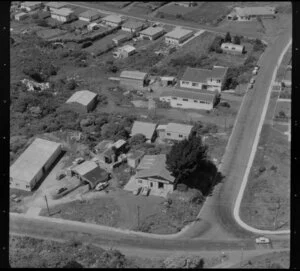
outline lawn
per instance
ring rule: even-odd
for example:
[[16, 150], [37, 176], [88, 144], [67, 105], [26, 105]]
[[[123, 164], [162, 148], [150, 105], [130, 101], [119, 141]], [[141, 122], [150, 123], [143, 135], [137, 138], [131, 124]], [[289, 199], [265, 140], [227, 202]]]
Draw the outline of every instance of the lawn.
[[192, 11], [196, 9], [199, 6], [195, 7], [184, 7], [174, 4], [170, 4], [172, 5], [168, 5], [159, 9], [159, 11], [156, 15], [156, 17], [161, 18], [161, 16], [162, 16], [167, 19], [175, 19], [177, 14], [179, 14], [183, 16], [187, 13]]
[[[287, 101], [278, 101], [277, 104], [274, 116], [274, 120], [283, 121], [288, 121], [291, 117], [291, 102]], [[284, 112], [284, 115], [280, 116], [281, 113], [279, 112]]]

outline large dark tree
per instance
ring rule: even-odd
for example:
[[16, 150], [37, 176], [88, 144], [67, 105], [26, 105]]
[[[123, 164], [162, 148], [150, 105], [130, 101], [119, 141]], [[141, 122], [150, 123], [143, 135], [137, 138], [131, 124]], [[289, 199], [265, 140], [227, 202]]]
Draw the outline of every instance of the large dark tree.
[[229, 32], [227, 32], [224, 39], [224, 42], [229, 42], [230, 44], [231, 40], [231, 36]]
[[171, 151], [167, 154], [166, 161], [167, 167], [173, 174], [176, 179], [175, 184], [185, 182], [201, 165], [205, 161], [207, 157], [207, 146], [203, 145], [201, 137], [193, 135], [186, 139], [181, 141], [173, 145]]
[[239, 36], [235, 36], [234, 35], [233, 40], [232, 42], [235, 44], [240, 45], [241, 43], [241, 37]]

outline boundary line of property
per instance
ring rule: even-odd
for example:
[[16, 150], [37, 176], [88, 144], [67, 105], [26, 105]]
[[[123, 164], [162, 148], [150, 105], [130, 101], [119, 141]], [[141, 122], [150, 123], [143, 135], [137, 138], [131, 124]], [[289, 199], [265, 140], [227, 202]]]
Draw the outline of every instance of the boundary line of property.
[[289, 234], [291, 230], [281, 230], [277, 231], [267, 230], [263, 230], [257, 229], [247, 224], [241, 220], [240, 215], [240, 207], [241, 203], [247, 183], [249, 174], [251, 169], [256, 152], [263, 124], [266, 114], [272, 90], [272, 86], [276, 76], [279, 65], [281, 62], [285, 53], [286, 53], [292, 42], [291, 38], [282, 52], [279, 58], [274, 71], [268, 91], [263, 110], [257, 131], [252, 148], [252, 149], [248, 163], [242, 182], [241, 186], [240, 191], [237, 197], [234, 208], [234, 217], [236, 221], [240, 226], [249, 231], [260, 234]]

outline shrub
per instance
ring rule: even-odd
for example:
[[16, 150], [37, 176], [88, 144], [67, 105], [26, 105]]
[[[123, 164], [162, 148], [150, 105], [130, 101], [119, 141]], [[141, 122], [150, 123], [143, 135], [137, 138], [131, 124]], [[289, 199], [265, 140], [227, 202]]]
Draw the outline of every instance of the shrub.
[[230, 108], [230, 104], [228, 102], [224, 101], [222, 102], [221, 103], [220, 101], [219, 106], [223, 107]]
[[266, 169], [266, 167], [265, 166], [261, 166], [259, 169], [259, 173], [263, 173]]
[[188, 189], [187, 185], [183, 184], [184, 183], [179, 183], [176, 188], [178, 191], [182, 192], [186, 192]]
[[86, 48], [92, 45], [93, 43], [90, 41], [83, 43], [81, 47], [82, 48]]
[[256, 39], [254, 43], [253, 50], [255, 52], [260, 51], [264, 51], [265, 47], [265, 46], [260, 39]]

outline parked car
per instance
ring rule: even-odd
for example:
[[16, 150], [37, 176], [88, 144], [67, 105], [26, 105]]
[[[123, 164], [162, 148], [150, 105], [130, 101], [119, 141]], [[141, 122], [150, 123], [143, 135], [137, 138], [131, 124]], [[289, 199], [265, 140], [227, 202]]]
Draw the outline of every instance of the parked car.
[[270, 243], [270, 240], [268, 238], [264, 237], [259, 237], [255, 239], [256, 243], [259, 244], [266, 244]]
[[255, 79], [253, 78], [251, 78], [250, 83], [253, 84], [255, 83]]
[[65, 187], [61, 187], [63, 188], [58, 189], [57, 194], [61, 194], [63, 192], [67, 190], [67, 188]]
[[257, 65], [253, 68], [259, 70], [260, 67]]
[[150, 195], [149, 194], [150, 190], [148, 187], [144, 187], [142, 190], [141, 195], [146, 196]]
[[254, 75], [256, 75], [258, 71], [257, 69], [254, 69], [252, 73]]
[[105, 183], [100, 183], [96, 185], [95, 189], [96, 191], [100, 191], [104, 189], [109, 185], [108, 182], [103, 182]]
[[66, 177], [66, 173], [64, 172], [58, 172], [56, 176], [56, 179], [59, 180], [64, 179], [62, 178]]
[[133, 192], [133, 195], [138, 195], [141, 191], [142, 187], [140, 187], [136, 188]]
[[84, 158], [80, 157], [77, 158], [73, 161], [74, 162], [72, 163], [77, 165], [82, 163], [86, 160]]

